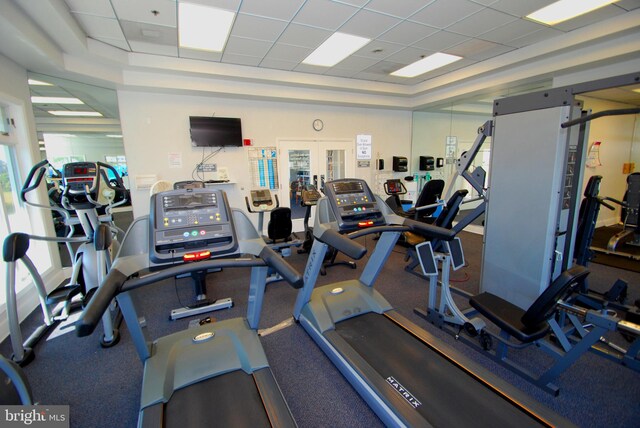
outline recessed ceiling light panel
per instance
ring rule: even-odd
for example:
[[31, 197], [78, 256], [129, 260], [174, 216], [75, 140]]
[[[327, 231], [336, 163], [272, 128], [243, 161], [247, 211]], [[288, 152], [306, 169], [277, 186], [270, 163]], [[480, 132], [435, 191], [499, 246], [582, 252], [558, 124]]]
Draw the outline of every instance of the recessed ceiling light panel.
[[28, 84], [34, 86], [53, 86], [53, 84], [37, 80], [33, 79], [28, 79]]
[[71, 97], [52, 97], [36, 96], [32, 96], [31, 99], [32, 103], [41, 104], [85, 104], [80, 99]]
[[102, 117], [101, 113], [93, 111], [72, 111], [68, 110], [54, 111], [52, 110], [47, 113], [57, 116], [81, 117]]
[[235, 17], [235, 13], [230, 11], [197, 4], [179, 2], [179, 18], [178, 22], [179, 34], [179, 47], [208, 51], [219, 52], [223, 51]]
[[306, 58], [302, 63], [310, 65], [322, 66], [327, 67], [331, 67], [335, 65], [370, 42], [371, 39], [343, 33], [337, 32], [332, 35]]
[[438, 52], [406, 66], [390, 74], [399, 77], [405, 77], [409, 78], [417, 76], [460, 60], [462, 57], [454, 55]]
[[618, 1], [619, 0], [559, 0], [526, 16], [526, 18], [548, 25], [554, 25], [595, 10]]

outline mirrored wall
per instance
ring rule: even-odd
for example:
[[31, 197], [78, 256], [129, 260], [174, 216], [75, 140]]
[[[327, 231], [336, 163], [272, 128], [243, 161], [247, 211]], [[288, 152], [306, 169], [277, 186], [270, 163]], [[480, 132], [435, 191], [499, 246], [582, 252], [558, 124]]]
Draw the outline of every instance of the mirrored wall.
[[99, 161], [108, 163], [114, 166], [122, 176], [125, 186], [129, 189], [129, 181], [126, 157], [121, 133], [116, 90], [76, 81], [29, 72], [29, 84], [42, 160], [46, 158], [58, 169], [67, 162], [80, 161]]

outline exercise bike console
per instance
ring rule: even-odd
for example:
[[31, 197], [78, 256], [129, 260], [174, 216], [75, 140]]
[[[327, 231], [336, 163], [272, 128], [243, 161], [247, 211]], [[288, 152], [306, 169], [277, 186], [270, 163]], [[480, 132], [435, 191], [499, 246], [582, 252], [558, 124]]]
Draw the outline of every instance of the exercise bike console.
[[167, 191], [155, 195], [151, 197], [150, 227], [150, 260], [156, 263], [164, 263], [187, 260], [190, 254], [199, 250], [212, 252], [207, 256], [218, 256], [233, 253], [238, 247], [230, 209], [226, 199], [226, 195], [220, 190], [200, 188]]

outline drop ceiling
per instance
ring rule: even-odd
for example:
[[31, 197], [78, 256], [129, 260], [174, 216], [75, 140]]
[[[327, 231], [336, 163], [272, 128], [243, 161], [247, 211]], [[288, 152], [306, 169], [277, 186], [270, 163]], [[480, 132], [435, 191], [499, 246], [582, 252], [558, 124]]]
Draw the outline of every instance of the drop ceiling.
[[[572, 20], [550, 27], [522, 18], [527, 14], [554, 1], [550, 0], [250, 0], [194, 0], [190, 1], [234, 11], [237, 15], [224, 52], [216, 53], [186, 49], [178, 47], [177, 1], [170, 0], [65, 0], [71, 13], [88, 37], [129, 52], [209, 61], [223, 63], [380, 82], [413, 85], [501, 55], [628, 12], [640, 7], [639, 0], [623, 0]], [[371, 38], [371, 42], [351, 56], [330, 68], [302, 64], [302, 60], [335, 31]], [[389, 73], [436, 52], [442, 52], [462, 56], [463, 60], [414, 78], [391, 77]]]

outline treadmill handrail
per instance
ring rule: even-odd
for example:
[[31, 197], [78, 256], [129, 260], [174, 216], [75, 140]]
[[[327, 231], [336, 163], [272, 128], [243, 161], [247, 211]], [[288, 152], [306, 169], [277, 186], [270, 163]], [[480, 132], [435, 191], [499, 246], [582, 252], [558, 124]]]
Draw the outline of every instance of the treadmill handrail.
[[326, 228], [320, 232], [320, 236], [315, 236], [316, 239], [343, 253], [352, 259], [359, 260], [366, 254], [367, 250], [364, 246], [357, 242], [352, 240], [349, 235], [343, 235], [332, 229]]
[[89, 336], [101, 320], [102, 316], [107, 310], [111, 302], [118, 294], [136, 289], [166, 279], [193, 272], [234, 267], [250, 267], [269, 266], [273, 268], [295, 287], [299, 288], [303, 281], [302, 276], [284, 260], [271, 254], [274, 251], [267, 247], [260, 253], [265, 259], [252, 257], [211, 259], [196, 262], [173, 265], [165, 269], [141, 275], [138, 272], [128, 277], [115, 266], [111, 269], [83, 312], [76, 324], [76, 332], [79, 337]]

